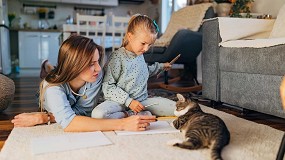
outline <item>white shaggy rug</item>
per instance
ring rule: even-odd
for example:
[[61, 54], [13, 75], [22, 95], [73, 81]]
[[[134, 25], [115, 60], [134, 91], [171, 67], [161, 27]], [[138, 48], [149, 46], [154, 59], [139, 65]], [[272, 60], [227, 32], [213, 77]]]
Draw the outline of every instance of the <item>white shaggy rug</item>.
[[[27, 128], [14, 128], [7, 140], [0, 153], [0, 159], [7, 160], [28, 160], [32, 159], [37, 160], [53, 160], [57, 159], [62, 160], [94, 159], [99, 160], [182, 160], [186, 159], [197, 160], [209, 160], [210, 153], [208, 149], [194, 150], [194, 151], [182, 149], [166, 145], [166, 142], [172, 139], [183, 137], [180, 133], [144, 135], [118, 136], [113, 132], [102, 132], [112, 141], [112, 145], [88, 148], [69, 151], [36, 155], [32, 155], [30, 144], [31, 138], [35, 137], [67, 134], [56, 124], [48, 126], [45, 125]], [[201, 106], [204, 111], [217, 115], [223, 119], [231, 132], [231, 139], [230, 144], [223, 149], [222, 156], [225, 160], [275, 160], [283, 134], [283, 132], [264, 125], [259, 124], [242, 119], [226, 113], [203, 106]]]

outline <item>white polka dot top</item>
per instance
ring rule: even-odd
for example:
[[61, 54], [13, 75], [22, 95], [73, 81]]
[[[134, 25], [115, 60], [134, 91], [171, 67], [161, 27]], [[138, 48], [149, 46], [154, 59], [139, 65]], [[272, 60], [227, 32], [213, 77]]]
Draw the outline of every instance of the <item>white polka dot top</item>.
[[163, 63], [156, 63], [150, 66], [147, 65], [144, 59], [143, 55], [136, 55], [136, 54], [126, 50], [123, 46], [110, 55], [108, 62], [104, 68], [105, 74], [102, 87], [105, 99], [114, 101], [124, 105], [128, 107], [133, 99], [140, 101], [144, 100], [148, 97], [147, 90], [147, 82], [149, 77], [157, 74], [163, 67]]

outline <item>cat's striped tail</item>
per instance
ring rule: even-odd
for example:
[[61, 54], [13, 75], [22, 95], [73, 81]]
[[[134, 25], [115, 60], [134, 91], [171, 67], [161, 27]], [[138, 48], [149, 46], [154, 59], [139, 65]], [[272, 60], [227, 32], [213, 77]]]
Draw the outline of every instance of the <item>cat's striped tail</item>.
[[222, 160], [221, 153], [221, 148], [213, 148], [211, 151], [211, 159], [214, 160]]

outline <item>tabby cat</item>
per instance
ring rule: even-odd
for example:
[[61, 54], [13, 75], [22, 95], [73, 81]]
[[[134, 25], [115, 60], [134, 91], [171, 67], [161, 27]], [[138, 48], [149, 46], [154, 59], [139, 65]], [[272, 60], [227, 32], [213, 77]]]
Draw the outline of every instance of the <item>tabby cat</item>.
[[176, 104], [176, 109], [174, 113], [177, 117], [172, 124], [175, 128], [180, 130], [185, 136], [185, 141], [181, 141], [169, 142], [168, 143], [174, 146], [177, 146], [181, 148], [191, 149], [210, 148], [211, 150], [211, 160], [222, 160], [221, 154], [222, 148], [229, 143], [230, 139], [230, 134], [223, 120], [216, 116], [208, 113], [204, 113], [201, 109], [198, 103], [196, 103], [190, 100], [186, 100], [181, 94], [177, 94], [178, 100]]

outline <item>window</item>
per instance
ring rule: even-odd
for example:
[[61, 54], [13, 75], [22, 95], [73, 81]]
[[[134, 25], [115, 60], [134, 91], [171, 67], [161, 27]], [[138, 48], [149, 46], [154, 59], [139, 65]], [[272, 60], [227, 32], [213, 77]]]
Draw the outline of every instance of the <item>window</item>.
[[179, 10], [181, 8], [185, 7], [187, 4], [187, 0], [162, 0], [161, 3], [161, 32], [164, 33], [165, 31], [171, 16], [172, 12], [175, 11]]

